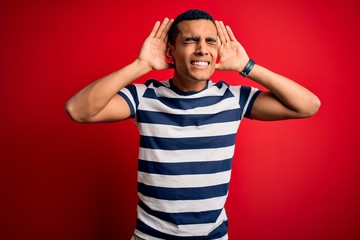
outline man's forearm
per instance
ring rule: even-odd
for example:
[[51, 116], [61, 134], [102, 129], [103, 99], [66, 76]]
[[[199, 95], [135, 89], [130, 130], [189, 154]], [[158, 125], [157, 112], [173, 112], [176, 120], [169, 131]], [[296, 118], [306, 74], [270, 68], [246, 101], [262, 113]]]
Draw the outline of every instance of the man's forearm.
[[308, 115], [312, 115], [318, 110], [319, 106], [319, 100], [316, 95], [311, 92], [302, 86], [291, 80], [285, 77], [275, 73], [259, 65], [255, 64], [248, 77], [254, 81], [262, 85], [266, 88], [273, 94], [288, 108], [301, 114]]
[[115, 94], [124, 87], [132, 82], [150, 71], [152, 69], [147, 64], [138, 59], [135, 60], [135, 61], [121, 69], [114, 72], [94, 82], [86, 87], [80, 91], [70, 99], [67, 103], [66, 108], [70, 115], [74, 118], [87, 118], [95, 115], [103, 109], [109, 102]]

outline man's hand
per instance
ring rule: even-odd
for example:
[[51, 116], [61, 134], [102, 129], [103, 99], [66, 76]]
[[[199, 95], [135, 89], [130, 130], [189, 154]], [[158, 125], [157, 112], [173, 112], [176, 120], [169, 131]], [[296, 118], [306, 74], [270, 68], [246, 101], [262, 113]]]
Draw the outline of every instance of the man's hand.
[[215, 21], [220, 41], [219, 53], [220, 61], [216, 65], [216, 69], [220, 70], [229, 71], [234, 70], [240, 72], [243, 70], [249, 59], [248, 55], [243, 47], [236, 39], [230, 27], [224, 25], [222, 21]]
[[167, 46], [168, 31], [173, 22], [173, 19], [170, 20], [166, 17], [160, 25], [160, 21], [156, 22], [150, 34], [143, 43], [138, 59], [142, 62], [149, 66], [153, 70], [164, 70], [169, 68], [170, 66], [166, 61], [165, 54]]

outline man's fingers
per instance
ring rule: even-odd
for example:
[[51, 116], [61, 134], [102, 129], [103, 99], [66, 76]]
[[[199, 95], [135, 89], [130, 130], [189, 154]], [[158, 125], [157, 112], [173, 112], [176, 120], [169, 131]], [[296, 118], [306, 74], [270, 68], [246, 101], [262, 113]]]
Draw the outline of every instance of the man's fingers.
[[227, 43], [225, 42], [236, 41], [236, 38], [234, 34], [229, 26], [225, 26], [223, 22], [221, 21], [216, 21], [215, 23], [217, 28], [220, 40], [222, 44], [223, 44]]
[[168, 18], [165, 18], [159, 27], [155, 35], [155, 38], [160, 38], [160, 37], [162, 34], [166, 26], [166, 25], [169, 20]]
[[231, 41], [230, 40], [230, 38], [227, 30], [223, 22], [221, 21], [219, 22], [223, 33], [226, 41], [227, 42]]
[[149, 36], [150, 37], [154, 37], [155, 36], [160, 25], [160, 21], [157, 21], [154, 25], [152, 30]]
[[167, 39], [168, 32], [174, 20], [175, 19], [169, 19], [171, 20], [167, 21], [165, 28], [164, 28], [160, 37], [160, 39], [165, 41], [166, 43]]
[[226, 42], [225, 35], [224, 37], [223, 29], [222, 29], [220, 24], [219, 21], [215, 21], [215, 24], [217, 28], [219, 38], [222, 44], [225, 44]]
[[175, 19], [171, 19], [165, 18], [162, 23], [159, 21], [157, 21], [154, 25], [152, 30], [149, 36], [149, 37], [154, 38], [158, 38], [162, 40], [166, 40], [167, 36], [167, 34], [174, 20]]
[[226, 28], [230, 41], [236, 41], [236, 38], [234, 34], [229, 26], [226, 26]]
[[157, 38], [161, 38], [161, 37], [163, 34], [164, 30], [165, 30], [167, 25], [169, 21], [169, 19], [167, 18], [165, 18], [159, 27], [154, 37]]

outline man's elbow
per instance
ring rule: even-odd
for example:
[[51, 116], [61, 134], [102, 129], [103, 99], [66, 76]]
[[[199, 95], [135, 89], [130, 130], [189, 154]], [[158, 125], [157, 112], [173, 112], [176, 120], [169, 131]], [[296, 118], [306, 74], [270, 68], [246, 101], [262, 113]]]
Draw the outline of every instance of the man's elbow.
[[67, 114], [70, 118], [71, 119], [76, 122], [86, 122], [84, 118], [83, 118], [78, 114], [78, 110], [77, 112], [76, 109], [74, 105], [71, 101], [70, 99], [66, 104], [65, 106], [65, 110]]
[[318, 111], [320, 109], [321, 103], [320, 99], [318, 97], [314, 96], [307, 105], [306, 109], [303, 113], [303, 117], [310, 117], [315, 115]]

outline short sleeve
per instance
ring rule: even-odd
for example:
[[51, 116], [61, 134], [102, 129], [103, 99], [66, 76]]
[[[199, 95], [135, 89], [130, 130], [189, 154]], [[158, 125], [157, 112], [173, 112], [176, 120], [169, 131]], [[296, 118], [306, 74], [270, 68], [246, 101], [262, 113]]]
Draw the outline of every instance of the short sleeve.
[[250, 118], [252, 108], [255, 100], [262, 91], [256, 88], [247, 86], [241, 86], [240, 89], [240, 97], [239, 101], [242, 111], [242, 117], [249, 118]]
[[132, 84], [125, 87], [118, 92], [119, 95], [124, 98], [124, 99], [127, 103], [129, 105], [130, 111], [130, 117], [133, 118], [135, 117], [137, 109], [139, 105], [140, 99], [141, 101], [142, 96], [146, 89], [146, 86], [143, 84]]

